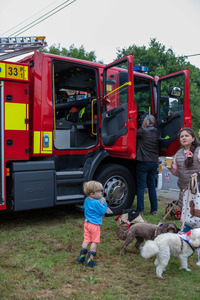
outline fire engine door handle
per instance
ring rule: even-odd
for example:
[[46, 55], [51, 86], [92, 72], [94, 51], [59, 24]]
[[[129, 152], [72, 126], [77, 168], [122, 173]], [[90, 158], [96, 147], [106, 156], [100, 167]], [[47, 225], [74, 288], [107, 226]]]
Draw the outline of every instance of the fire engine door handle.
[[6, 95], [6, 101], [11, 102], [13, 101], [13, 96], [11, 95]]
[[115, 109], [117, 110], [112, 111], [108, 111], [106, 114], [106, 118], [112, 118], [124, 110], [122, 107], [120, 108]]
[[7, 139], [6, 141], [6, 145], [9, 146], [13, 146], [13, 140], [11, 139]]

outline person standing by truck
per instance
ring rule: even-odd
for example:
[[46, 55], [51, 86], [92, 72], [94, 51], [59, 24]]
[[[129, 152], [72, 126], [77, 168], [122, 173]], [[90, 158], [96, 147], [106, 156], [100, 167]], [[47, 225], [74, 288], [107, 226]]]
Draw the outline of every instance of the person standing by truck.
[[141, 128], [137, 129], [137, 154], [136, 158], [137, 162], [136, 168], [137, 172], [136, 180], [137, 184], [137, 211], [143, 214], [144, 208], [144, 193], [146, 185], [147, 184], [149, 196], [151, 207], [151, 214], [156, 215], [157, 213], [157, 197], [155, 183], [157, 169], [158, 165], [159, 149], [159, 134], [158, 130], [154, 127], [155, 119], [153, 115], [147, 115], [144, 120]]
[[[177, 183], [180, 190], [178, 202], [178, 206], [182, 209], [183, 203], [183, 196], [184, 192], [187, 187], [191, 177], [200, 172], [200, 145], [197, 139], [193, 130], [189, 128], [182, 128], [178, 134], [180, 143], [183, 148], [179, 149], [175, 155], [172, 166], [169, 170], [173, 175], [178, 177], [178, 181]], [[185, 232], [191, 230], [191, 226], [186, 223], [182, 231]], [[166, 166], [166, 160], [165, 163]]]
[[[77, 262], [82, 263], [86, 260], [86, 264], [88, 266], [93, 267], [97, 266], [93, 259], [96, 255], [97, 244], [100, 243], [100, 227], [102, 224], [102, 219], [107, 210], [107, 204], [104, 198], [103, 202], [100, 200], [102, 196], [103, 186], [100, 182], [92, 180], [84, 183], [84, 192], [87, 196], [84, 202], [84, 213], [85, 217], [84, 230], [84, 239], [80, 253], [79, 257], [77, 258]], [[90, 243], [90, 250], [86, 259], [87, 249]]]

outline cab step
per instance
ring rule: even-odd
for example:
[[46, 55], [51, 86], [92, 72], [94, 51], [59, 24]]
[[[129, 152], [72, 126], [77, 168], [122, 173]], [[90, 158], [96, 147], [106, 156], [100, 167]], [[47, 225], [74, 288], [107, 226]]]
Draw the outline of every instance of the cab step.
[[59, 179], [59, 177], [70, 177], [68, 178], [77, 177], [83, 177], [83, 171], [79, 170], [77, 171], [58, 171], [57, 170], [56, 175]]
[[57, 204], [74, 204], [83, 202], [84, 198], [84, 195], [78, 194], [74, 195], [67, 195], [57, 196], [56, 203]]
[[56, 172], [56, 180], [58, 185], [65, 184], [72, 184], [70, 183], [80, 184], [84, 182], [84, 180], [83, 171], [58, 171], [60, 172]]

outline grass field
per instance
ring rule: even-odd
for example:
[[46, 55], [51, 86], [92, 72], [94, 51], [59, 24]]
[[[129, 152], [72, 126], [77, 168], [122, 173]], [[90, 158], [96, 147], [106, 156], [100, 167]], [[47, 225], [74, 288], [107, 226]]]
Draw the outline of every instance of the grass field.
[[[163, 275], [164, 279], [158, 279], [155, 274], [154, 258], [146, 260], [142, 259], [135, 249], [133, 243], [129, 245], [124, 256], [119, 255], [123, 242], [116, 237], [116, 224], [115, 217], [104, 217], [102, 228], [101, 242], [98, 246], [96, 259], [97, 267], [91, 268], [77, 263], [76, 259], [79, 254], [83, 236], [83, 226], [84, 220], [83, 213], [75, 210], [71, 207], [60, 207], [58, 208], [9, 214], [1, 213], [0, 232], [0, 299], [16, 300], [33, 299], [54, 299], [58, 300], [69, 299], [167, 299], [200, 299], [200, 287], [199, 283], [200, 273], [200, 268], [196, 266], [197, 258], [196, 252], [189, 260], [189, 266], [193, 272], [179, 271], [179, 262], [172, 257]], [[159, 209], [158, 216], [149, 215], [149, 202], [146, 195], [144, 217], [148, 222], [157, 224], [163, 217], [167, 199], [159, 199]], [[175, 221], [176, 225], [181, 225], [180, 221]]]

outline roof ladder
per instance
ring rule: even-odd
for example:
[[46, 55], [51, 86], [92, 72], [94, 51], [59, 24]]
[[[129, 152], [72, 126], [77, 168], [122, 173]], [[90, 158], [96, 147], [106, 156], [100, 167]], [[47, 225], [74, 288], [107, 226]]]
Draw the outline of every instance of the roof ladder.
[[36, 36], [38, 37], [30, 36], [32, 37], [27, 36], [25, 37], [0, 37], [0, 53], [4, 53], [5, 54], [0, 54], [0, 60], [4, 60], [13, 57], [27, 53], [33, 51], [43, 48], [47, 46], [47, 43], [44, 36]]

